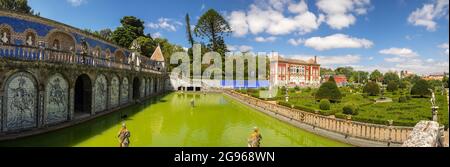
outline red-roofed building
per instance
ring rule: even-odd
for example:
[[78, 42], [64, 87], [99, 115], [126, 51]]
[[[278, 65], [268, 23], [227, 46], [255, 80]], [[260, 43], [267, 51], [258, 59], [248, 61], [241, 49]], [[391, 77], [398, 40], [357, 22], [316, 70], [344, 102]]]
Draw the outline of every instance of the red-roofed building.
[[293, 87], [297, 86], [304, 87], [311, 86], [316, 87], [320, 85], [320, 64], [317, 63], [317, 58], [311, 59], [307, 61], [296, 59], [292, 59], [284, 58], [280, 56], [276, 55], [271, 58], [270, 69], [270, 79], [273, 84], [277, 86], [286, 86]]
[[[342, 86], [346, 86], [348, 83], [347, 79], [345, 75], [334, 75], [333, 77], [337, 85], [337, 86], [341, 87]], [[324, 82], [325, 82], [329, 80], [330, 76], [331, 75], [327, 75], [325, 76], [324, 77], [323, 83]]]

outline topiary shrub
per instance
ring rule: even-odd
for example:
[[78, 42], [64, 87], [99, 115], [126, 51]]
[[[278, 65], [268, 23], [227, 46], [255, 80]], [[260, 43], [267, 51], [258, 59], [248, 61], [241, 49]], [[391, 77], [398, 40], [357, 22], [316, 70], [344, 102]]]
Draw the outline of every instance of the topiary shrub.
[[364, 87], [363, 89], [363, 93], [367, 93], [370, 96], [376, 96], [380, 93], [380, 89], [378, 84], [374, 82], [368, 82]]
[[342, 108], [344, 114], [351, 115], [356, 115], [360, 114], [358, 112], [358, 107], [356, 105], [352, 104], [348, 104], [344, 106], [343, 109]]
[[364, 93], [362, 94], [363, 98], [368, 98], [370, 96], [366, 93]]
[[325, 99], [322, 99], [320, 102], [319, 106], [321, 110], [330, 110], [330, 105], [331, 105], [329, 100]]
[[400, 96], [398, 100], [399, 103], [406, 103], [407, 102], [407, 98], [404, 96]]
[[430, 87], [427, 81], [422, 79], [421, 79], [417, 81], [411, 89], [411, 95], [416, 96], [423, 97], [427, 96], [431, 94], [430, 90], [429, 92]]
[[338, 102], [342, 99], [342, 95], [339, 89], [334, 81], [334, 78], [333, 80], [329, 79], [332, 81], [328, 81], [322, 84], [315, 94], [315, 98], [318, 102], [319, 101], [323, 99], [327, 99], [331, 102]]

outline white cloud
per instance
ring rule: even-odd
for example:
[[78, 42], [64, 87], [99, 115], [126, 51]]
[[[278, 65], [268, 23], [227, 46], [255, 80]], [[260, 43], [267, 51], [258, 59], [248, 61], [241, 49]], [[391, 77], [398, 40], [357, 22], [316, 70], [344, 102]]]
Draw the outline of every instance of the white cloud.
[[262, 37], [256, 37], [255, 40], [257, 42], [274, 42], [277, 38], [273, 36], [271, 36], [266, 38]]
[[66, 1], [72, 5], [72, 6], [77, 7], [85, 3], [87, 3], [87, 0], [68, 0]]
[[[360, 62], [361, 60], [361, 56], [357, 55], [352, 55], [348, 54], [350, 55], [346, 55], [328, 56], [317, 56], [317, 59], [318, 63], [327, 67], [332, 67], [336, 65], [355, 64]], [[291, 56], [286, 56], [288, 57], [296, 59], [307, 60], [313, 59], [315, 57], [312, 55], [289, 55]]]
[[368, 60], [373, 60], [375, 58], [373, 57], [368, 57]]
[[248, 32], [248, 25], [245, 12], [239, 11], [233, 11], [229, 17], [229, 23], [233, 30], [233, 35], [237, 37], [243, 36], [247, 34]]
[[248, 52], [254, 49], [253, 48], [253, 47], [245, 45], [243, 45], [239, 47], [239, 50], [242, 52]]
[[204, 5], [203, 3], [201, 6], [201, 9], [199, 10], [203, 11], [206, 7], [205, 3]]
[[154, 38], [161, 38], [162, 36], [163, 35], [159, 32], [158, 32], [151, 34], [151, 37]]
[[370, 0], [318, 0], [316, 4], [319, 10], [325, 13], [326, 18], [326, 22], [331, 28], [340, 30], [341, 29], [346, 28], [352, 25], [356, 22], [356, 17], [352, 14], [361, 15], [366, 14], [370, 4]]
[[423, 74], [431, 74], [447, 72], [449, 71], [449, 62], [447, 61], [437, 61], [433, 60], [432, 59], [433, 63], [429, 63], [431, 59], [424, 60], [420, 59], [407, 59], [406, 61], [402, 62], [399, 63], [394, 66], [398, 71], [400, 70], [404, 70], [413, 71], [414, 73]]
[[430, 58], [426, 60], [427, 63], [431, 63], [435, 62], [435, 60], [431, 58]]
[[273, 35], [283, 35], [293, 33], [298, 33], [303, 34], [311, 32], [319, 28], [320, 24], [324, 20], [324, 16], [317, 16], [308, 10], [308, 6], [304, 0], [297, 3], [292, 0], [261, 0], [249, 6], [249, 11], [246, 12], [242, 11], [234, 11], [227, 17], [235, 36], [239, 37], [245, 35], [249, 32], [253, 34], [266, 33]]
[[406, 61], [402, 58], [398, 57], [394, 57], [392, 58], [386, 58], [384, 59], [386, 62], [395, 63]]
[[301, 45], [304, 41], [304, 40], [300, 38], [298, 39], [294, 39], [292, 38], [288, 40], [288, 43], [294, 46], [296, 46]]
[[403, 57], [408, 58], [417, 57], [418, 55], [419, 54], [415, 52], [408, 48], [391, 48], [387, 49], [384, 49], [379, 51], [380, 54], [391, 55]]
[[305, 46], [316, 49], [316, 50], [320, 51], [332, 49], [343, 48], [370, 48], [373, 46], [373, 42], [369, 40], [361, 38], [356, 38], [343, 34], [334, 34], [334, 35], [323, 37], [313, 37], [305, 40], [304, 42]]
[[438, 46], [438, 47], [442, 49], [443, 49], [443, 53], [448, 56], [449, 56], [449, 44], [448, 43], [444, 43]]
[[151, 22], [146, 24], [147, 27], [153, 29], [163, 29], [169, 31], [173, 31], [173, 32], [177, 30], [177, 28], [181, 26], [182, 24], [181, 22], [172, 20], [173, 19], [165, 18], [160, 18], [159, 17], [158, 22]]
[[408, 22], [416, 26], [424, 26], [429, 31], [435, 31], [437, 27], [436, 19], [438, 19], [446, 15], [448, 16], [449, 0], [436, 0], [432, 3], [428, 4], [424, 4], [422, 8], [418, 8], [408, 16]]
[[246, 45], [227, 45], [227, 49], [232, 52], [237, 52], [235, 51], [244, 52], [248, 52], [253, 50], [253, 47]]

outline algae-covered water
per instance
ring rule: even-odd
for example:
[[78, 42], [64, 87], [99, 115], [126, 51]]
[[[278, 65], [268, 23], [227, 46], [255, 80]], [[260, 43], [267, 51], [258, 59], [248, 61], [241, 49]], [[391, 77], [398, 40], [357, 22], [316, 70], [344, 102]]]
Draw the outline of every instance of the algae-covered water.
[[[236, 101], [222, 94], [182, 94], [172, 93], [140, 105], [133, 106], [111, 114], [68, 128], [40, 135], [0, 143], [0, 146], [20, 146], [83, 147], [115, 147], [119, 146], [117, 135], [124, 121], [131, 133], [131, 147], [210, 147], [247, 147], [247, 139], [255, 126], [259, 128], [263, 138], [261, 142], [261, 147], [311, 147], [348, 146], [348, 145], [323, 137], [312, 134], [259, 112]], [[195, 107], [191, 106], [191, 99], [194, 99]], [[128, 115], [124, 119], [122, 115]]]

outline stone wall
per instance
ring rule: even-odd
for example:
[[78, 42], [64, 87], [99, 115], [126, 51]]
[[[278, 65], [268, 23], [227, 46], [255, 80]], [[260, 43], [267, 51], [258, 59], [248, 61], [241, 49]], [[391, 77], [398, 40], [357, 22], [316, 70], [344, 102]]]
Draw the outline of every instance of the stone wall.
[[[135, 103], [131, 98], [133, 89], [139, 89], [142, 95], [140, 100], [159, 94], [165, 90], [150, 91], [149, 81], [164, 77], [166, 73], [153, 69], [161, 69], [156, 63], [139, 55], [135, 56], [142, 59], [143, 64], [133, 64], [136, 62], [129, 58], [131, 51], [90, 35], [76, 28], [44, 18], [0, 10], [0, 139], [13, 133], [22, 133], [49, 127], [61, 125], [85, 118], [79, 116], [84, 114], [91, 118], [100, 113], [114, 109], [118, 109]], [[76, 106], [76, 95], [80, 95], [80, 91], [88, 91], [91, 97], [85, 97], [90, 105], [82, 110], [90, 110], [79, 114], [80, 107]], [[84, 90], [77, 90], [76, 83], [79, 78], [88, 78], [90, 85]], [[139, 88], [133, 88], [133, 79], [138, 77], [141, 82]], [[155, 83], [155, 87], [161, 87]]]

